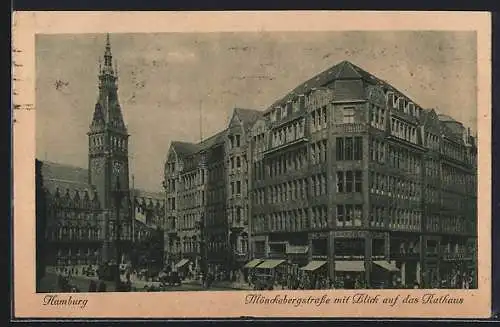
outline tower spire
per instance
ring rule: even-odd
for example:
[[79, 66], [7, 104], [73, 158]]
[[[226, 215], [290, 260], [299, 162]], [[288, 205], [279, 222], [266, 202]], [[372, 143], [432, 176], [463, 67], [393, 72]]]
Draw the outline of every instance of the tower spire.
[[110, 37], [108, 32], [106, 35], [106, 42], [104, 56], [104, 71], [106, 72], [113, 73], [112, 56], [111, 50]]
[[123, 118], [117, 92], [117, 82], [118, 78], [117, 73], [117, 61], [113, 62], [111, 47], [110, 36], [107, 32], [106, 37], [104, 53], [104, 62], [101, 61], [101, 57], [99, 57], [99, 73], [98, 77], [99, 81], [99, 90], [97, 102], [94, 114], [94, 119], [92, 124], [94, 127], [106, 125], [112, 126], [126, 132], [126, 127], [124, 124]]

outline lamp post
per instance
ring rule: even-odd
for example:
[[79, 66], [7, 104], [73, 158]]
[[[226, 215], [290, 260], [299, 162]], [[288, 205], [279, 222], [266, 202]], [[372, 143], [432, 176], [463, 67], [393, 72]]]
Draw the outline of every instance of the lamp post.
[[200, 252], [201, 262], [200, 266], [202, 275], [204, 279], [204, 284], [207, 279], [207, 258], [205, 232], [205, 226], [204, 215], [202, 214], [199, 221], [197, 223], [197, 228], [199, 229], [200, 233]]
[[[114, 194], [115, 200], [115, 208], [116, 212], [115, 225], [115, 237], [116, 259], [115, 282], [115, 290], [117, 291], [121, 289], [120, 266], [122, 252], [121, 249], [121, 238], [120, 231], [121, 233], [120, 222], [120, 207], [124, 196], [120, 188], [120, 183], [119, 176], [120, 175], [116, 174], [116, 186]], [[119, 168], [115, 165], [115, 172], [119, 172]]]

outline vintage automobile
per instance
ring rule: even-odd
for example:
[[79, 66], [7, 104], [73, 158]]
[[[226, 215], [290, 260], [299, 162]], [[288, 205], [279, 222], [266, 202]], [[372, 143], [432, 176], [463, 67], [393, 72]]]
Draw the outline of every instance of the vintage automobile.
[[174, 271], [175, 272], [171, 272], [167, 273], [162, 271], [158, 276], [158, 278], [162, 286], [180, 286], [182, 282], [180, 277], [178, 273]]

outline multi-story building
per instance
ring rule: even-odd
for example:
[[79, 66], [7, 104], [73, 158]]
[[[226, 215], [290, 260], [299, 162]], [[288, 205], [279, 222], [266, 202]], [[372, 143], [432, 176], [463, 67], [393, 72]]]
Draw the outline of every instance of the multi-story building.
[[227, 240], [227, 223], [225, 217], [224, 156], [224, 133], [220, 133], [197, 144], [182, 142], [172, 142], [165, 166], [165, 183], [167, 205], [166, 216], [166, 241], [165, 239], [167, 261], [179, 268], [190, 263], [195, 270], [202, 267], [201, 257], [208, 255], [212, 263], [220, 261], [223, 265], [228, 256], [224, 251]]
[[[363, 279], [367, 285], [383, 282], [391, 283], [391, 275], [400, 276], [404, 284], [440, 282], [440, 269], [444, 271], [451, 261], [463, 263], [471, 261], [476, 238], [476, 141], [459, 122], [420, 107], [401, 91], [345, 60], [302, 84], [270, 107], [253, 127], [252, 140], [252, 245], [254, 258], [282, 259], [261, 263], [259, 267], [273, 267], [285, 262], [295, 271], [300, 265], [305, 270], [323, 269], [331, 278], [342, 279], [349, 277]], [[454, 265], [457, 271], [465, 272], [464, 265]]]
[[[169, 224], [168, 232], [171, 237], [167, 248], [172, 254], [180, 251], [179, 243], [186, 247], [193, 235], [179, 235], [182, 225], [192, 229], [203, 214], [208, 227], [214, 221], [221, 221], [220, 247], [229, 251], [231, 255], [213, 254], [212, 258], [233, 258], [226, 261], [226, 267], [234, 267], [238, 258], [245, 259], [247, 268], [255, 267], [296, 274], [319, 274], [337, 281], [357, 280], [371, 287], [391, 283], [398, 277], [406, 286], [416, 282], [428, 286], [466, 274], [473, 277], [476, 269], [477, 213], [476, 205], [477, 163], [477, 141], [462, 124], [431, 109], [425, 109], [394, 87], [349, 62], [344, 61], [306, 81], [262, 112], [236, 110], [227, 129], [214, 137], [220, 144], [214, 172], [214, 192], [208, 192], [211, 179], [188, 175], [201, 170], [202, 154], [213, 153], [204, 142], [197, 144], [173, 142], [165, 168]], [[198, 208], [193, 217], [190, 211], [193, 206]]]
[[178, 268], [191, 262], [193, 268], [200, 268], [202, 257], [206, 256], [209, 269], [230, 271], [241, 267], [248, 259], [248, 200], [247, 135], [252, 124], [259, 115], [260, 111], [236, 108], [227, 129], [197, 144], [177, 141], [172, 142], [166, 159], [164, 186], [166, 190], [166, 200], [167, 206], [166, 215], [165, 252], [169, 262]]

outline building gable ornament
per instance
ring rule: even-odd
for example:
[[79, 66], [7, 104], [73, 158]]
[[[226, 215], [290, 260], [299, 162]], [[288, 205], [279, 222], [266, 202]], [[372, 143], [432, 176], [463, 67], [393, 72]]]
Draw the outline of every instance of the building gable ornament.
[[384, 93], [384, 92], [380, 86], [371, 86], [371, 85], [367, 87], [367, 100], [373, 103], [382, 107], [385, 107], [386, 101], [386, 97]]
[[325, 106], [329, 104], [333, 101], [334, 101], [334, 93], [332, 89], [328, 88], [322, 88], [318, 89], [313, 89], [311, 93], [307, 96], [305, 102], [306, 106], [310, 109], [315, 109], [319, 107]]
[[236, 110], [233, 113], [231, 120], [229, 124], [229, 127], [241, 127], [243, 125], [241, 119], [239, 118], [237, 113]]

